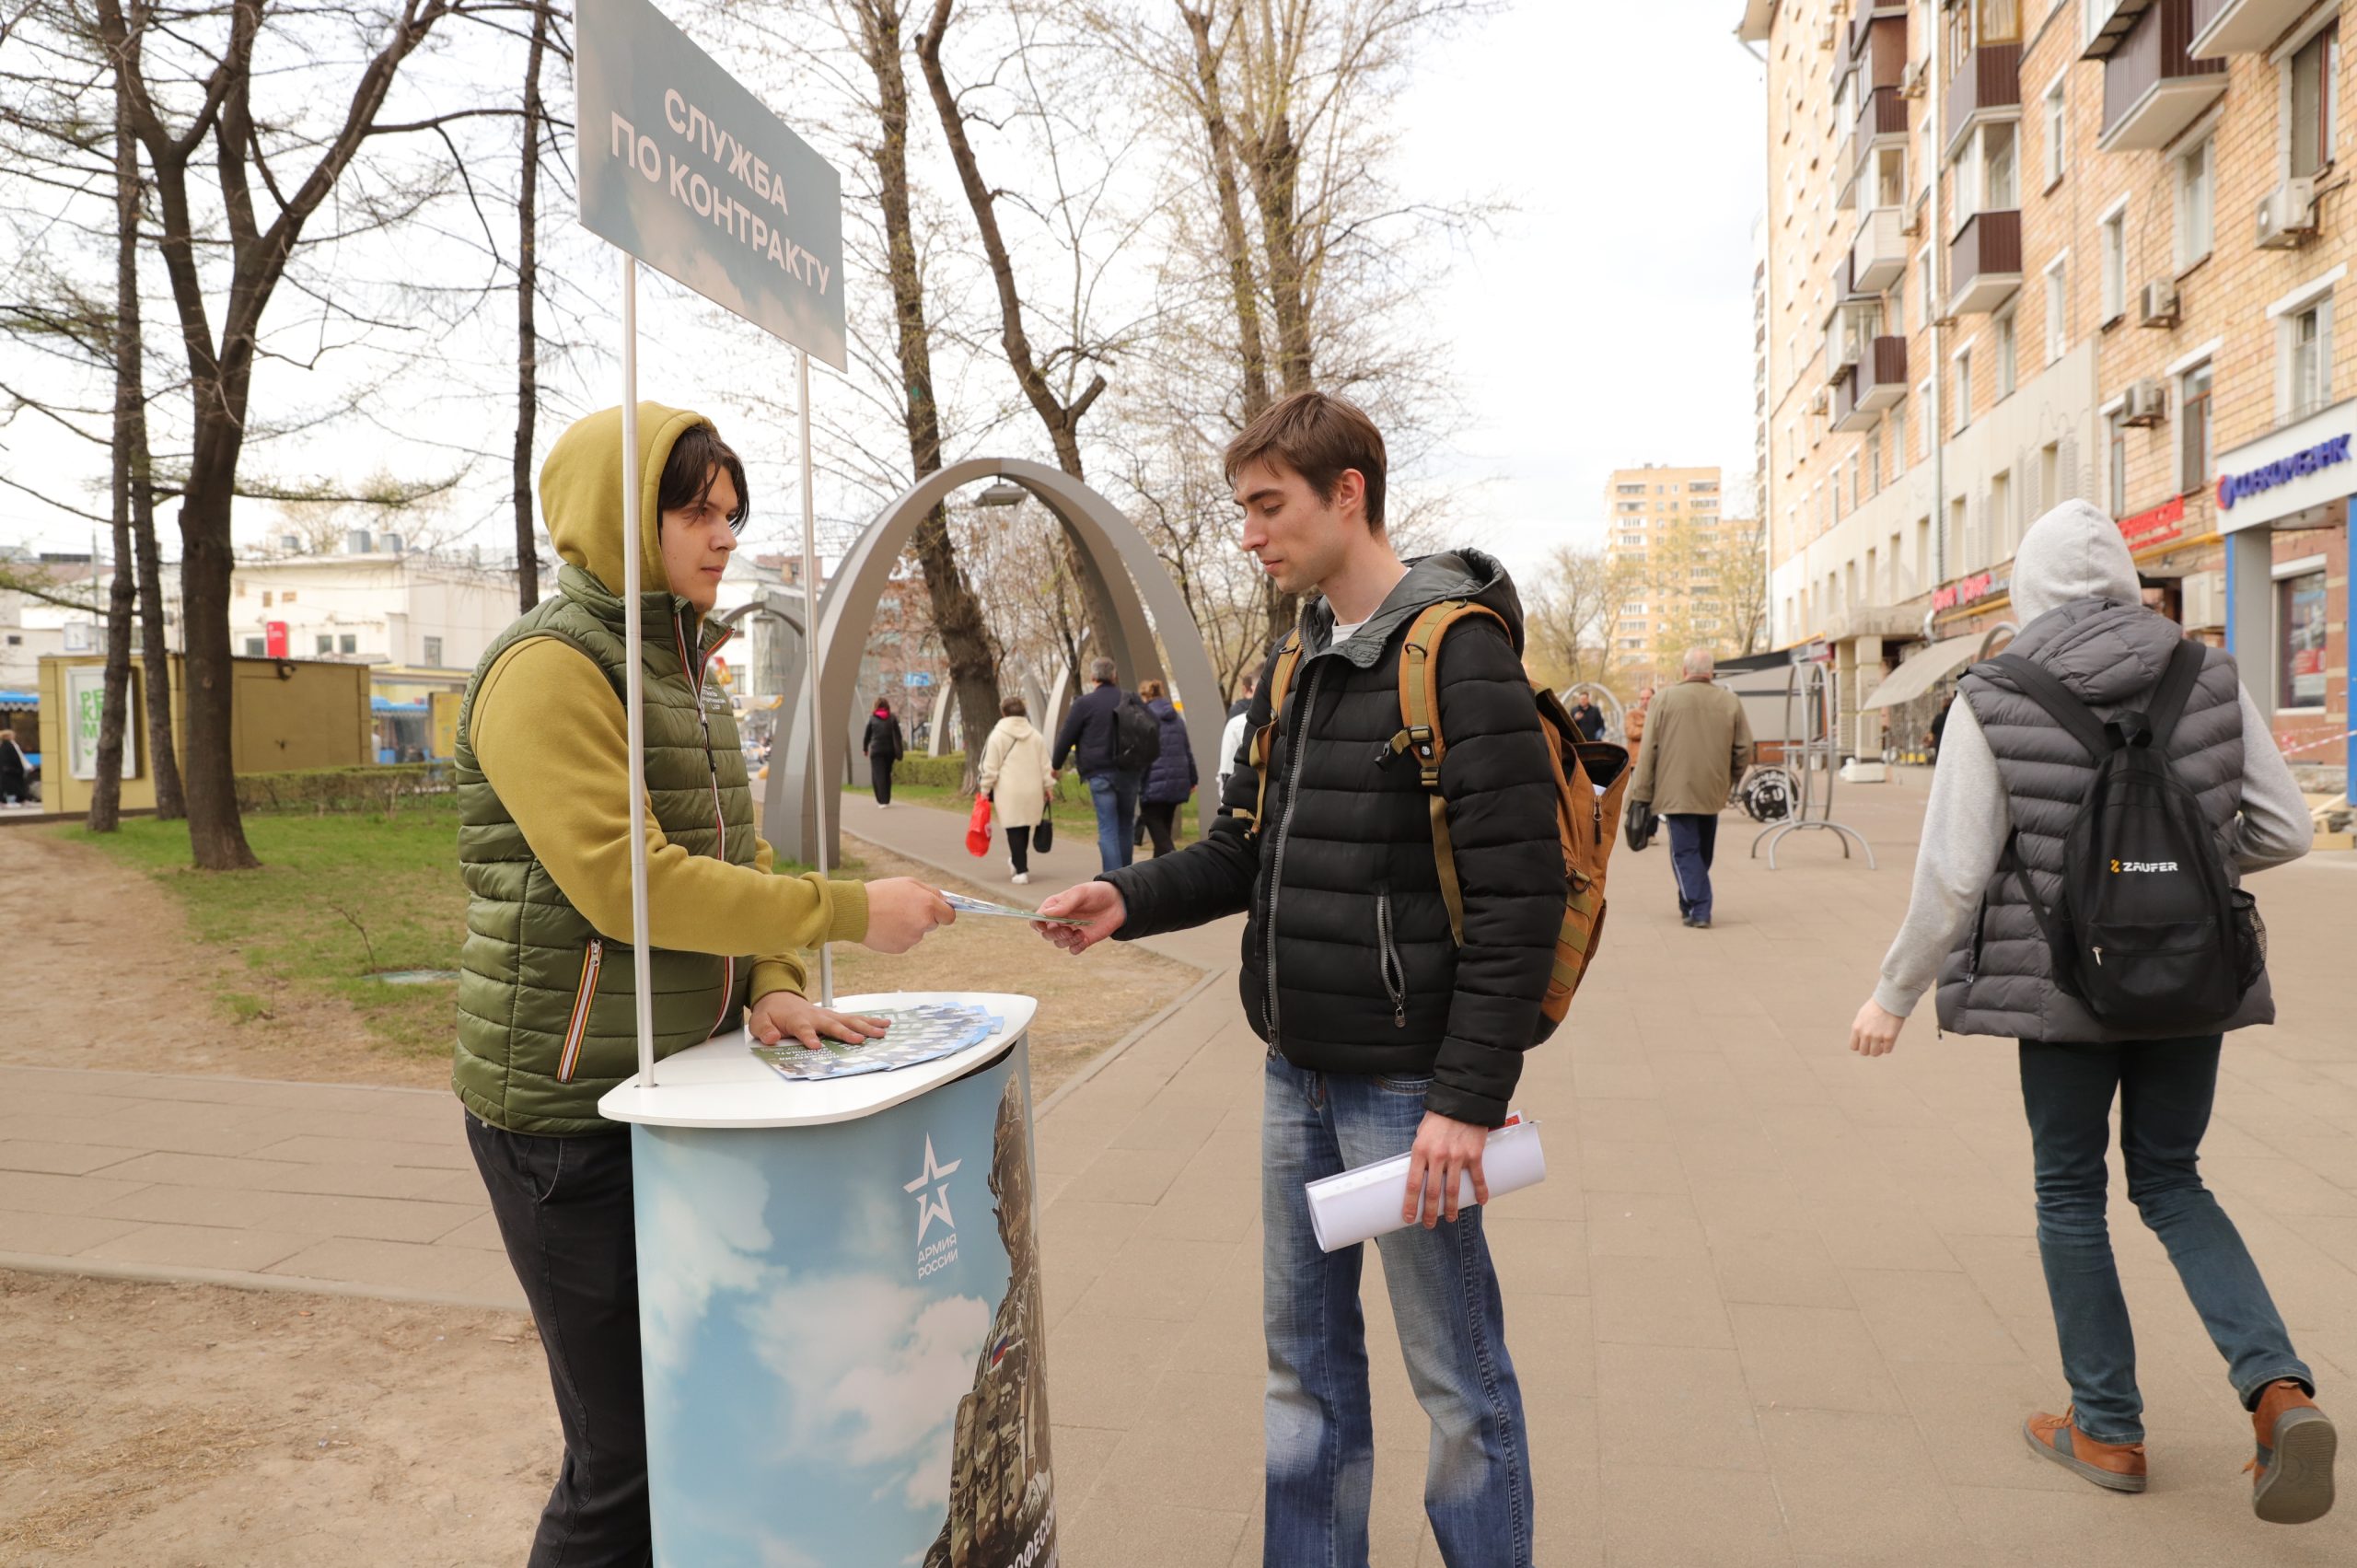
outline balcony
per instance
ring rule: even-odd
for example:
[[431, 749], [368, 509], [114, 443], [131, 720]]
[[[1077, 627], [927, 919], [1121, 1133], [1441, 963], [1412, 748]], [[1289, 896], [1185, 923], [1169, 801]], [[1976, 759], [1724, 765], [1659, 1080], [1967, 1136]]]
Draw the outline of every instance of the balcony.
[[1846, 64], [1864, 71], [1866, 87], [1900, 86], [1907, 63], [1908, 23], [1906, 0], [1861, 0], [1849, 29]]
[[2233, 54], [2264, 52], [2310, 8], [2311, 0], [2195, 0], [2192, 9], [2194, 32], [2188, 52], [2199, 59], [2221, 59]]
[[1846, 129], [1836, 149], [1834, 168], [1841, 178], [1836, 206], [1846, 211], [1861, 200], [1872, 200], [1874, 192], [1859, 192], [1859, 182], [1870, 179], [1874, 153], [1884, 146], [1905, 146], [1908, 135], [1906, 106], [1898, 87], [1883, 86], [1865, 94], [1853, 126]]
[[1850, 269], [1852, 281], [1859, 292], [1876, 294], [1887, 292], [1905, 271], [1908, 259], [1904, 209], [1895, 206], [1884, 206], [1869, 210], [1862, 215], [1857, 238], [1851, 251]]
[[2016, 294], [2022, 282], [2021, 214], [2016, 210], [1981, 212], [1968, 219], [1951, 244], [1950, 276], [1953, 289], [1947, 311], [1952, 316], [1985, 314]]
[[1985, 44], [1970, 52], [1950, 79], [1947, 87], [1947, 156], [1953, 157], [1969, 133], [1984, 122], [2019, 119], [2022, 45], [2018, 43]]
[[1899, 401], [1906, 393], [1906, 339], [1896, 336], [1877, 336], [1859, 344], [1860, 358], [1852, 374], [1837, 386], [1833, 399], [1831, 429], [1845, 433], [1864, 432], [1878, 423], [1884, 411]]
[[2189, 52], [2194, 33], [2194, 0], [2159, 0], [2142, 10], [2104, 59], [2104, 130], [2097, 145], [2104, 152], [2160, 149], [2175, 139], [2224, 93], [2227, 84], [2225, 61], [2195, 59]]

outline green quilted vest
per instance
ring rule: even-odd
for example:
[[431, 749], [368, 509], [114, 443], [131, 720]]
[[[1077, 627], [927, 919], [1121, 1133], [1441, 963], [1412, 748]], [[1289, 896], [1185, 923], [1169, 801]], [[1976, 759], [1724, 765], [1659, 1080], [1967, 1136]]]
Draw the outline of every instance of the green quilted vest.
[[[566, 1135], [611, 1130], [595, 1109], [603, 1093], [638, 1070], [632, 944], [596, 932], [546, 872], [477, 763], [468, 733], [473, 701], [484, 674], [509, 647], [531, 636], [555, 636], [586, 653], [605, 673], [621, 701], [627, 665], [622, 603], [587, 573], [568, 563], [559, 574], [560, 593], [517, 620], [483, 655], [463, 699], [458, 724], [454, 773], [461, 813], [459, 856], [470, 898], [459, 989], [453, 1085], [469, 1110], [491, 1124], [523, 1133]], [[702, 690], [702, 670], [727, 633], [696, 629], [692, 613], [667, 591], [643, 595], [645, 772], [650, 809], [671, 844], [750, 865], [756, 843], [748, 772], [731, 711], [717, 688]], [[656, 948], [651, 953], [655, 1050], [658, 1058], [702, 1041], [736, 1020], [747, 999], [750, 965], [743, 959]], [[697, 637], [692, 669], [681, 654]]]

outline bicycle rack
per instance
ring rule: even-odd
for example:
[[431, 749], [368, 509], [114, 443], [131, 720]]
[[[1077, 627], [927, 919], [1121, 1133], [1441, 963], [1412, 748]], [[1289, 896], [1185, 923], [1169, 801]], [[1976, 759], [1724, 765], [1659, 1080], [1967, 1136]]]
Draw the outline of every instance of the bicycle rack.
[[[1852, 858], [1849, 842], [1854, 840], [1871, 869], [1879, 869], [1871, 847], [1862, 832], [1832, 819], [1831, 810], [1837, 763], [1838, 676], [1815, 661], [1794, 666], [1788, 677], [1783, 728], [1787, 738], [1794, 734], [1794, 709], [1798, 703], [1806, 737], [1799, 744], [1796, 762], [1787, 741], [1786, 766], [1797, 778], [1801, 796], [1793, 816], [1760, 830], [1751, 845], [1751, 858], [1758, 858], [1764, 842], [1770, 869], [1777, 869], [1776, 850], [1785, 835], [1812, 830], [1835, 832], [1845, 859]], [[1821, 810], [1816, 788], [1820, 772], [1824, 783]]]

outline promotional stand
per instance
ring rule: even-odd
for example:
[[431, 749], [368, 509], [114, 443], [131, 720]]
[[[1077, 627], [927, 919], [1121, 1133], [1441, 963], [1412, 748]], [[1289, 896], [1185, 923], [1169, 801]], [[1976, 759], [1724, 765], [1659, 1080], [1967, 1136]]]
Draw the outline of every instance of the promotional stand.
[[662, 1568], [806, 1563], [823, 1568], [1040, 1568], [1057, 1559], [1027, 1040], [1033, 999], [992, 993], [908, 993], [844, 997], [846, 1011], [968, 1005], [997, 1016], [1003, 1027], [983, 1041], [928, 1063], [853, 1076], [792, 1082], [756, 1058], [738, 1031], [666, 1058], [659, 1088], [627, 1079], [600, 1100], [600, 1114], [631, 1124], [655, 1562]]

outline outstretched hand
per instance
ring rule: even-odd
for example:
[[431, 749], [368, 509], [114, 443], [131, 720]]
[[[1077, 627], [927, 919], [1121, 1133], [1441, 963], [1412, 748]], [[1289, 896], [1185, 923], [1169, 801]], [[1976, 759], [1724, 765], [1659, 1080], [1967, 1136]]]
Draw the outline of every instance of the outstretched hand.
[[1126, 905], [1120, 891], [1109, 883], [1093, 880], [1051, 896], [1038, 908], [1042, 916], [1084, 919], [1089, 923], [1080, 926], [1035, 922], [1033, 929], [1067, 953], [1079, 954], [1118, 932], [1126, 920]]

